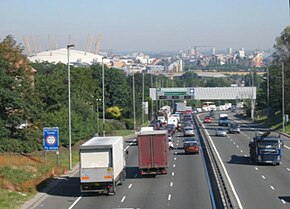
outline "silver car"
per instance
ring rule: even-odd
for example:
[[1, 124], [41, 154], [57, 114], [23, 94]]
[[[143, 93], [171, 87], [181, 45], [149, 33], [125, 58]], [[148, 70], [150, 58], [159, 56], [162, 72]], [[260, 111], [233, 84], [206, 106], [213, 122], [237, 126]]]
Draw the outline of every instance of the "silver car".
[[218, 136], [223, 136], [223, 137], [227, 136], [227, 131], [224, 127], [220, 127], [216, 129], [215, 135]]
[[194, 136], [195, 135], [193, 127], [184, 127], [183, 130], [184, 136]]
[[228, 130], [229, 133], [240, 133], [240, 126], [237, 124], [231, 124]]

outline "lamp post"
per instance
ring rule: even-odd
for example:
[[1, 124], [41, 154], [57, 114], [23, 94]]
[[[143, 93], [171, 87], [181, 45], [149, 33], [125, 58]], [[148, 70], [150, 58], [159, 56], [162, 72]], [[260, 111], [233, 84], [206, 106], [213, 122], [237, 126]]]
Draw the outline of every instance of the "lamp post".
[[283, 133], [285, 130], [285, 103], [284, 99], [285, 101], [284, 94], [284, 62], [282, 62], [282, 119], [283, 117], [282, 124], [283, 122], [282, 127]]
[[103, 136], [105, 136], [105, 81], [104, 76], [105, 78], [104, 71], [104, 56], [102, 59], [102, 95], [103, 99], [102, 97], [103, 105], [103, 117], [102, 124], [103, 132]]
[[144, 97], [144, 71], [142, 74], [142, 125], [144, 122], [144, 116], [145, 112]]
[[267, 66], [267, 121], [269, 121], [270, 109], [270, 100], [269, 102], [270, 97], [269, 82], [269, 66]]
[[133, 117], [134, 129], [134, 133], [136, 130], [136, 117], [135, 102], [135, 81], [134, 76], [134, 72], [132, 69], [132, 78], [133, 92]]
[[99, 105], [98, 105], [100, 100], [101, 101], [103, 100], [101, 99], [96, 99], [97, 105], [97, 136], [99, 136]]
[[68, 44], [67, 47], [67, 60], [68, 76], [68, 124], [69, 140], [69, 170], [73, 169], [72, 168], [72, 158], [71, 141], [71, 99], [70, 82], [70, 68], [69, 53], [69, 49], [75, 46], [76, 45], [70, 44]]

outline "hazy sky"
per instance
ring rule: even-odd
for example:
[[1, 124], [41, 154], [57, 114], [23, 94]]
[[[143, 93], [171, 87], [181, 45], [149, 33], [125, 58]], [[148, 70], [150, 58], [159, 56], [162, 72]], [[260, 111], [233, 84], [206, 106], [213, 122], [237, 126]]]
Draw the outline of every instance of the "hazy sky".
[[9, 34], [13, 35], [18, 42], [22, 42], [22, 36], [39, 38], [43, 49], [47, 49], [49, 33], [52, 42], [57, 37], [59, 47], [65, 47], [69, 39], [69, 35], [75, 40], [77, 49], [85, 49], [89, 33], [96, 40], [98, 35], [103, 34], [100, 46], [101, 49], [112, 49], [116, 51], [166, 51], [186, 49], [190, 46], [211, 46], [217, 49], [237, 48], [254, 49], [259, 48], [266, 49], [272, 47], [276, 38], [289, 23], [288, 0], [18, 0], [17, 0], [1, 0], [1, 7], [0, 36], [1, 40]]

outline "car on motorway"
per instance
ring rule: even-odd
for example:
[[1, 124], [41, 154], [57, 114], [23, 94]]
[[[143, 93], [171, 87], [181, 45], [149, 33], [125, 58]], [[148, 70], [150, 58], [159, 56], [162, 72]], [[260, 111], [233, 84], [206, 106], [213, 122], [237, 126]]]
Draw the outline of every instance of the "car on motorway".
[[169, 149], [172, 149], [170, 150], [174, 149], [174, 145], [173, 142], [172, 137], [167, 139], [169, 140], [168, 141]]
[[223, 136], [223, 137], [227, 136], [227, 130], [223, 127], [218, 127], [215, 132], [215, 135], [218, 136]]
[[183, 146], [184, 148], [185, 143], [191, 141], [196, 141], [197, 143], [197, 139], [196, 138], [191, 136], [192, 137], [184, 137], [182, 141], [183, 142]]
[[194, 130], [194, 128], [190, 126], [186, 126], [188, 127], [184, 127], [183, 130], [183, 135], [186, 136], [194, 136], [195, 135]]
[[235, 123], [234, 124], [230, 124], [229, 128], [228, 129], [228, 133], [238, 133], [239, 135], [240, 131], [240, 125]]
[[185, 153], [189, 154], [190, 153], [195, 154], [199, 154], [199, 146], [197, 141], [186, 141], [188, 142], [184, 142], [184, 149]]
[[212, 118], [210, 116], [206, 116], [203, 121], [205, 123], [211, 123], [212, 122]]

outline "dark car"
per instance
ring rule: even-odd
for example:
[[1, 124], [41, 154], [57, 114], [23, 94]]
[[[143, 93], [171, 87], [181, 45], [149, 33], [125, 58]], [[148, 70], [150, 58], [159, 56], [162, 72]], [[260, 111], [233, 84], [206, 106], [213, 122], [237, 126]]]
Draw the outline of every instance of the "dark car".
[[230, 133], [240, 133], [240, 128], [239, 124], [230, 124], [230, 128], [229, 126], [228, 131]]
[[188, 141], [184, 143], [184, 147], [185, 153], [199, 154], [199, 146], [197, 142], [198, 141]]

